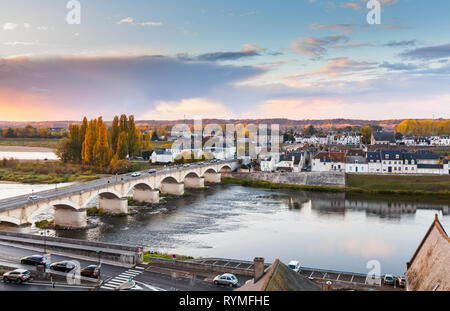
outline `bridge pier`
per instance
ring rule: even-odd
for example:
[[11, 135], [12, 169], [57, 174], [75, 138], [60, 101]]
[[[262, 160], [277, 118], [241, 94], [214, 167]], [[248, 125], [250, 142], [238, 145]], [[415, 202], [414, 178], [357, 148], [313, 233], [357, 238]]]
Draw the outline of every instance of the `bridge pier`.
[[133, 190], [133, 199], [140, 202], [153, 203], [158, 203], [159, 201], [159, 191], [157, 190], [140, 189], [135, 187]]
[[221, 181], [221, 174], [219, 173], [205, 173], [204, 176], [205, 181], [209, 183], [220, 183]]
[[55, 206], [54, 211], [54, 224], [55, 226], [75, 228], [82, 228], [87, 226], [87, 214], [85, 209], [81, 209], [77, 210], [69, 206]]
[[166, 194], [179, 195], [183, 195], [184, 193], [184, 184], [182, 183], [161, 183], [160, 188], [161, 193]]
[[184, 180], [184, 187], [187, 188], [204, 188], [204, 181], [205, 179], [201, 177], [186, 177]]
[[99, 196], [98, 201], [98, 207], [99, 209], [103, 209], [106, 213], [113, 214], [124, 214], [128, 213], [128, 199], [126, 198], [104, 198], [106, 197]]

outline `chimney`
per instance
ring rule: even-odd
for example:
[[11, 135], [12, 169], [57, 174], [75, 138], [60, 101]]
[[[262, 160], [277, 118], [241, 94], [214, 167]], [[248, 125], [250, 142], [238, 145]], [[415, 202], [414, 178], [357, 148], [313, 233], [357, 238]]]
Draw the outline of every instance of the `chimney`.
[[258, 281], [264, 274], [264, 258], [260, 257], [255, 257], [254, 260], [254, 283], [258, 282]]

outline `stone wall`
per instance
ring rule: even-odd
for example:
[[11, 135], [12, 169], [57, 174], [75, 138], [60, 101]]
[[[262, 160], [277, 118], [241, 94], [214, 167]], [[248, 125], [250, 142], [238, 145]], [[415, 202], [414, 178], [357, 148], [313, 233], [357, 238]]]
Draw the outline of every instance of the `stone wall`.
[[345, 173], [335, 172], [262, 172], [240, 173], [234, 172], [232, 173], [222, 173], [222, 177], [244, 178], [242, 179], [261, 180], [275, 183], [286, 184], [316, 186], [324, 186], [345, 187]]

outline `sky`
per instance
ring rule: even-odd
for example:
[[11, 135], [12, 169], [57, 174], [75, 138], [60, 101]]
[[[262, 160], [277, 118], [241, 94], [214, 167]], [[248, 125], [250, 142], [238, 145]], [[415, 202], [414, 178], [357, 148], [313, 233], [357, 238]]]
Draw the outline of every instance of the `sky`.
[[225, 1], [209, 0], [80, 0], [80, 24], [69, 24], [66, 17], [74, 7], [67, 8], [68, 0], [1, 0], [0, 5], [0, 121], [80, 120], [85, 115], [89, 118], [100, 116], [107, 120], [118, 114], [134, 114], [138, 120], [170, 120], [188, 118], [265, 118], [314, 119], [342, 118], [375, 120], [413, 118], [450, 118], [450, 2], [446, 0], [381, 0], [381, 24], [368, 24], [366, 16], [372, 8], [367, 8], [367, 0], [229, 0]]

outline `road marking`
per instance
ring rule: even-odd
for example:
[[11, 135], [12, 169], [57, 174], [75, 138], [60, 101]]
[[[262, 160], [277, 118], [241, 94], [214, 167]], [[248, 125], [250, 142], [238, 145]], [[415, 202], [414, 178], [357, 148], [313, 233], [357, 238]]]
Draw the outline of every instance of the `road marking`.
[[128, 278], [126, 277], [116, 276], [118, 277], [115, 277], [111, 280], [128, 280]]
[[126, 271], [131, 272], [140, 273], [138, 274], [142, 273], [142, 271], [132, 270], [134, 269], [129, 269]]
[[125, 282], [114, 281], [110, 281], [108, 282], [104, 285], [109, 285], [110, 284], [115, 285], [119, 285]]
[[134, 277], [138, 275], [133, 274], [125, 273], [123, 273], [118, 276]]
[[136, 266], [135, 268], [137, 269], [144, 270], [145, 268], [144, 267]]
[[100, 288], [112, 290], [116, 289], [114, 288], [116, 287], [111, 287], [107, 285], [102, 285]]

